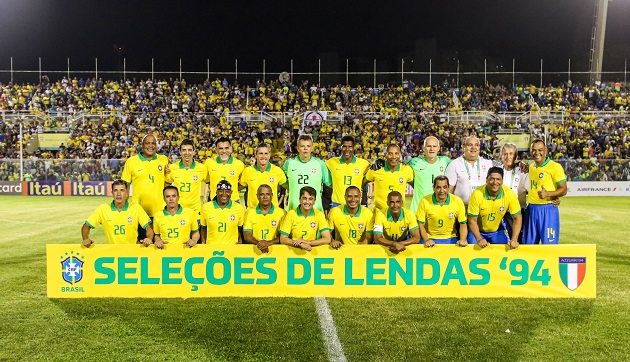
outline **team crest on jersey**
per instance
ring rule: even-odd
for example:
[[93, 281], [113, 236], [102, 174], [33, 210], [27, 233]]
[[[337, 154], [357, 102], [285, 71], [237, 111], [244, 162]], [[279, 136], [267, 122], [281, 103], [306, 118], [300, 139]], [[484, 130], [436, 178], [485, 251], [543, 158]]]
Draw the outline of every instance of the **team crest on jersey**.
[[401, 185], [404, 181], [405, 180], [401, 177], [400, 179], [399, 177], [399, 183], [401, 183]]
[[540, 172], [538, 176], [540, 180], [541, 179], [542, 179], [544, 175], [542, 172], [541, 173]]
[[198, 180], [198, 176], [196, 175], [193, 176], [193, 181], [197, 181]]
[[272, 220], [271, 223], [272, 227], [276, 227], [277, 226], [277, 222], [276, 220]]
[[230, 220], [233, 221], [235, 220], [235, 215], [231, 214], [233, 215], [230, 215]]
[[182, 219], [181, 221], [180, 219], [180, 225], [184, 226], [186, 222], [184, 222], [186, 221]]
[[158, 165], [158, 170], [160, 171], [164, 170], [163, 169], [162, 165]]
[[444, 172], [444, 167], [442, 166], [440, 166], [440, 170], [439, 168], [440, 172]]
[[315, 229], [316, 227], [316, 223], [315, 222], [311, 222], [310, 226], [311, 226], [312, 229]]
[[360, 223], [359, 225], [358, 223], [358, 228], [361, 229], [363, 229], [364, 225], [365, 224]]
[[482, 171], [485, 172], [486, 172], [487, 168], [484, 164], [482, 167]]
[[454, 212], [450, 212], [449, 215], [449, 219], [453, 219], [454, 217]]
[[516, 185], [517, 184], [518, 184], [520, 180], [519, 177], [515, 177], [514, 181]]
[[230, 175], [233, 176], [235, 175], [235, 171], [234, 170], [230, 170]]
[[77, 252], [77, 256], [73, 255], [67, 257], [61, 262], [62, 268], [62, 276], [63, 280], [72, 285], [82, 280], [83, 275], [83, 271], [82, 267], [84, 263], [80, 258], [83, 258], [83, 256], [78, 256], [81, 254]]
[[274, 183], [275, 179], [274, 177], [270, 177], [269, 180], [270, 183]]
[[132, 217], [128, 217], [127, 221], [129, 222], [127, 223], [132, 223], [133, 219]]
[[312, 168], [311, 172], [313, 173], [313, 174], [317, 172], [317, 169], [316, 168]]
[[357, 175], [359, 175], [360, 171], [358, 168], [355, 168], [354, 173]]
[[499, 212], [504, 212], [505, 210], [504, 206], [501, 206], [499, 210], [501, 211]]

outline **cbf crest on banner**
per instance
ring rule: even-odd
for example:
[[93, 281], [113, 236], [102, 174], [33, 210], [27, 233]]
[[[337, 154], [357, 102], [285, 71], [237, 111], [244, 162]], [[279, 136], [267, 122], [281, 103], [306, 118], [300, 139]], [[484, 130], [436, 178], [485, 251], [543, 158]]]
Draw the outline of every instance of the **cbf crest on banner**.
[[64, 260], [64, 256], [61, 256], [62, 260], [61, 262], [62, 270], [62, 279], [66, 282], [72, 285], [79, 282], [83, 279], [83, 268], [84, 262], [79, 258], [84, 258], [80, 254], [72, 252], [70, 256], [67, 256], [67, 251]]

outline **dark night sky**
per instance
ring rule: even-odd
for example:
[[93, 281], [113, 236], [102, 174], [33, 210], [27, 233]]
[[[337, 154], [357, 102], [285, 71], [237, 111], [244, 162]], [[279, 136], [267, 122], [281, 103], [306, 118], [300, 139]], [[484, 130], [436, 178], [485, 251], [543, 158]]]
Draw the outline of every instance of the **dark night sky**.
[[[185, 70], [205, 71], [208, 57], [213, 70], [233, 70], [235, 57], [239, 59], [239, 70], [259, 71], [264, 57], [269, 72], [287, 70], [290, 59], [294, 59], [296, 71], [316, 62], [321, 53], [337, 53], [340, 60], [360, 58], [386, 60], [395, 65], [401, 55], [414, 55], [415, 40], [435, 38], [438, 54], [444, 51], [458, 51], [465, 63], [470, 49], [477, 49], [470, 57], [494, 59], [505, 63], [515, 57], [521, 68], [537, 68], [541, 57], [551, 67], [565, 68], [569, 57], [577, 67], [587, 65], [595, 0], [465, 1], [327, 1], [187, 1], [138, 1], [0, 0], [0, 69], [8, 70], [11, 56], [16, 69], [37, 69], [37, 58], [41, 56], [44, 69], [64, 70], [69, 56], [73, 68], [94, 69], [94, 58], [99, 57], [99, 67], [104, 70], [115, 68], [118, 58], [113, 46], [124, 44], [124, 56], [127, 60], [127, 69], [150, 70], [150, 58], [156, 58], [156, 70], [177, 70], [182, 57]], [[630, 58], [630, 1], [616, 0], [609, 3], [606, 49], [604, 69], [623, 70], [625, 58]]]

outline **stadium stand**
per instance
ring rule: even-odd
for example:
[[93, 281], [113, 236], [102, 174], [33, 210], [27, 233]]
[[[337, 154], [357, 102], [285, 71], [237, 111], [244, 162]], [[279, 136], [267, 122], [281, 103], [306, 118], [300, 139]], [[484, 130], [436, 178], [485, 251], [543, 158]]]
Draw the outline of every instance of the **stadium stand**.
[[[356, 137], [356, 154], [373, 162], [383, 156], [383, 145], [393, 142], [400, 144], [405, 162], [421, 152], [420, 141], [430, 134], [441, 139], [443, 153], [453, 158], [460, 155], [463, 138], [475, 134], [481, 139], [482, 152], [489, 157], [497, 156], [498, 148], [497, 132], [528, 133], [536, 137], [546, 136], [551, 156], [563, 163], [570, 180], [630, 180], [630, 117], [627, 109], [630, 99], [628, 89], [615, 84], [584, 85], [565, 83], [541, 88], [529, 84], [511, 88], [500, 85], [475, 86], [469, 85], [454, 89], [444, 85], [430, 87], [394, 85], [368, 87], [340, 85], [324, 87], [302, 84], [258, 83], [251, 87], [218, 80], [189, 85], [185, 80], [114, 81], [98, 79], [64, 79], [36, 84], [0, 84], [0, 159], [0, 180], [19, 180], [19, 121], [25, 138], [21, 142], [28, 157], [24, 163], [24, 180], [109, 180], [119, 176], [125, 160], [138, 152], [139, 139], [148, 132], [158, 135], [160, 152], [175, 160], [178, 156], [177, 147], [182, 139], [191, 137], [196, 143], [200, 160], [213, 156], [213, 141], [221, 136], [232, 137], [236, 156], [249, 165], [256, 144], [265, 141], [273, 145], [275, 163], [280, 163], [290, 152], [298, 130], [314, 134], [315, 155], [325, 159], [339, 154], [340, 139], [346, 134]], [[70, 132], [71, 140], [57, 149], [41, 150], [34, 143], [37, 135], [48, 132]], [[305, 111], [343, 111], [337, 122], [326, 122], [316, 125], [302, 125], [300, 117]], [[277, 115], [273, 117], [257, 116], [264, 113]]]

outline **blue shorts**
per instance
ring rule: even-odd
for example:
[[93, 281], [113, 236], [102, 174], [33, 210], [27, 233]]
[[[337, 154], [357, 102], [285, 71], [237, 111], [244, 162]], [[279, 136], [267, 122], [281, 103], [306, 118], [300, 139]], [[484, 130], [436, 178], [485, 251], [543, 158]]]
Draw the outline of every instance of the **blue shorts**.
[[[494, 232], [480, 232], [481, 237], [491, 244], [507, 244], [509, 240], [507, 233], [505, 229], [500, 228], [500, 229]], [[468, 243], [471, 244], [476, 245], [477, 241], [473, 233], [469, 231], [467, 238]]]
[[[458, 238], [456, 237], [451, 237], [453, 238], [443, 239], [429, 238], [432, 239], [435, 243], [436, 244], [456, 244], [458, 240]], [[424, 244], [424, 241], [421, 240], [420, 244]]]
[[544, 244], [558, 244], [560, 237], [560, 221], [558, 208], [552, 204], [530, 204], [527, 209], [528, 218], [526, 223], [523, 226], [523, 235], [522, 244], [537, 244], [541, 242]]

